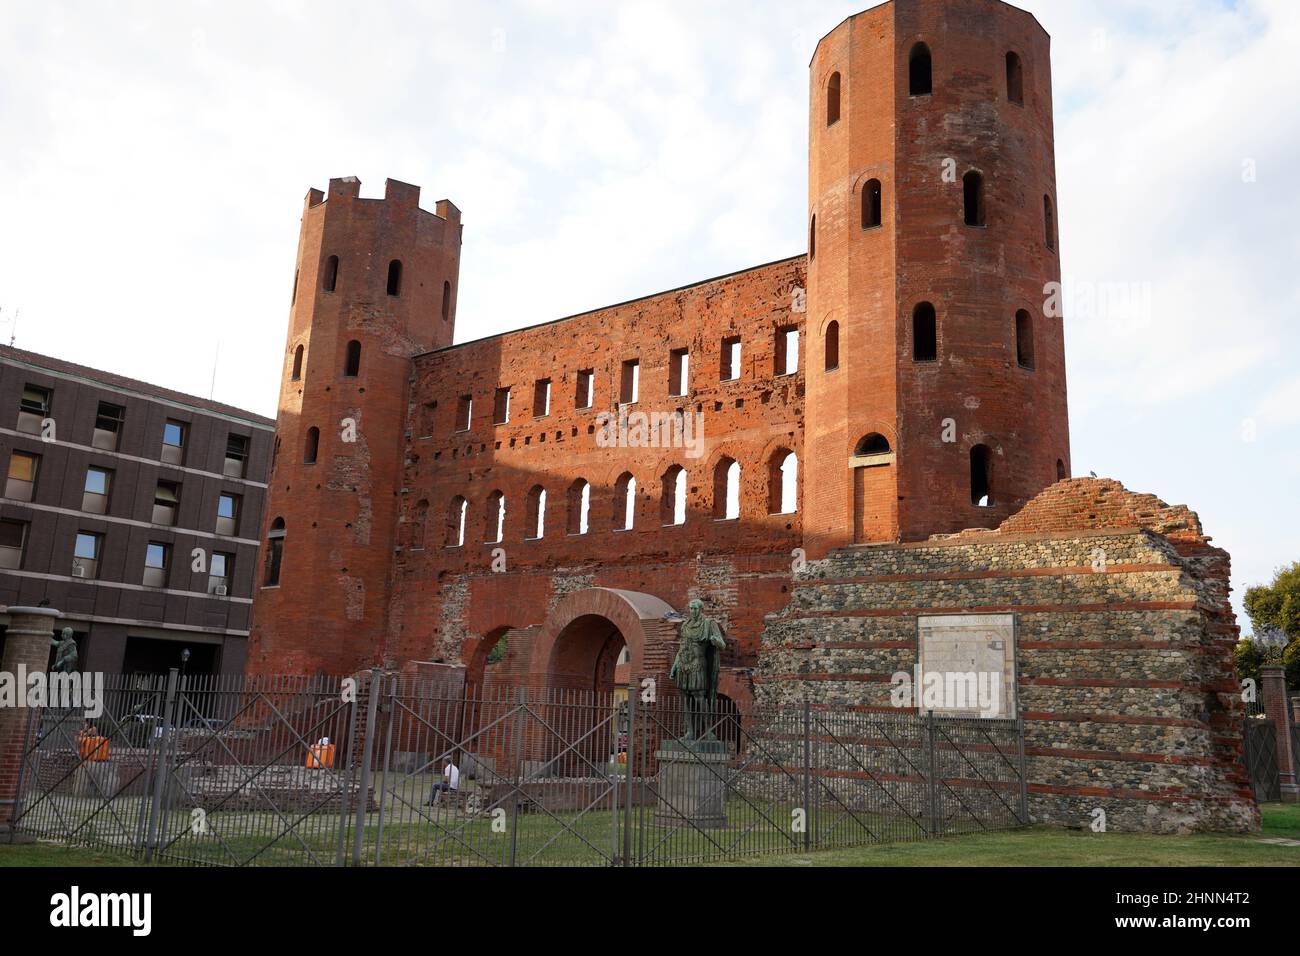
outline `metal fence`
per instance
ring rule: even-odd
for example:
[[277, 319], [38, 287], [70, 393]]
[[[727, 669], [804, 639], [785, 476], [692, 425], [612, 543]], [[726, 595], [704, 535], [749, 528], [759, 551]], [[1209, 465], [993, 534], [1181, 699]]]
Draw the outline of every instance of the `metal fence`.
[[[1023, 731], [1018, 721], [949, 718], [814, 705], [740, 711], [728, 702], [694, 716], [699, 739], [682, 740], [688, 722], [683, 699], [494, 685], [466, 691], [374, 672], [367, 680], [180, 676], [109, 678], [103, 714], [87, 723], [80, 711], [34, 711], [22, 771], [17, 826], [40, 837], [192, 865], [594, 866], [679, 865], [1005, 829], [1027, 824]], [[449, 763], [460, 776], [449, 789]]]

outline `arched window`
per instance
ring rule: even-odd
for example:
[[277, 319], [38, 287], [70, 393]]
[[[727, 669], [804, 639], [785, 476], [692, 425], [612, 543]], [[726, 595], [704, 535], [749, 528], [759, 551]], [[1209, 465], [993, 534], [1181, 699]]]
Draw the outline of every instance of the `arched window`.
[[891, 446], [887, 438], [877, 433], [872, 433], [861, 439], [855, 449], [855, 457], [866, 457], [891, 454]]
[[875, 228], [881, 226], [882, 206], [882, 189], [880, 181], [876, 179], [871, 179], [863, 187], [861, 199], [861, 224], [863, 229]]
[[490, 494], [486, 502], [484, 520], [485, 518], [484, 542], [489, 543], [501, 543], [504, 539], [504, 527], [506, 508], [505, 496], [499, 489]]
[[293, 287], [291, 293], [291, 307], [296, 303], [296, 296], [297, 286], [299, 281], [300, 271], [296, 269], [294, 274]]
[[387, 281], [387, 294], [392, 297], [396, 297], [400, 296], [401, 288], [402, 264], [400, 260], [394, 260], [389, 263]]
[[1058, 459], [1056, 463], [1056, 472], [1057, 480], [1060, 481], [1067, 479], [1067, 474], [1065, 464], [1062, 459]]
[[314, 426], [307, 430], [304, 446], [304, 455], [303, 460], [304, 464], [315, 464], [318, 458], [320, 429]]
[[841, 107], [841, 76], [839, 72], [835, 72], [830, 77], [827, 89], [827, 126], [833, 125], [840, 119]]
[[629, 531], [634, 529], [636, 505], [636, 479], [629, 473], [624, 473], [615, 483], [613, 526], [617, 530]]
[[353, 340], [348, 343], [346, 352], [344, 376], [352, 378], [358, 377], [361, 363], [361, 353], [362, 347], [359, 341]]
[[992, 465], [990, 449], [982, 444], [970, 448], [970, 483], [972, 504], [978, 507], [993, 507], [993, 494], [991, 469]]
[[292, 371], [292, 380], [296, 381], [301, 379], [304, 354], [304, 346], [300, 345], [295, 349]]
[[1035, 368], [1034, 339], [1032, 317], [1027, 310], [1019, 310], [1015, 317], [1017, 361], [1020, 367], [1031, 370]]
[[1043, 199], [1044, 217], [1045, 241], [1049, 250], [1055, 251], [1056, 245], [1053, 206], [1050, 196], [1044, 195]]
[[270, 587], [279, 586], [286, 532], [285, 519], [278, 517], [272, 522], [268, 534], [264, 572], [264, 587]]
[[686, 519], [686, 481], [687, 475], [685, 469], [678, 465], [671, 465], [661, 478], [661, 523], [666, 526], [679, 526], [684, 524]]
[[769, 461], [769, 513], [782, 515], [795, 513], [797, 509], [797, 496], [798, 464], [796, 455], [791, 451], [779, 448], [771, 457]]
[[815, 259], [816, 247], [816, 215], [814, 214], [811, 219], [809, 235], [809, 256], [810, 260]]
[[546, 491], [539, 485], [532, 488], [528, 494], [526, 504], [526, 520], [529, 539], [539, 540], [544, 538], [545, 532]]
[[1006, 57], [1006, 80], [1008, 100], [1013, 103], [1023, 105], [1023, 69], [1020, 57], [1014, 52], [1007, 52]]
[[441, 311], [441, 317], [444, 322], [448, 321], [450, 317], [451, 307], [451, 286], [449, 281], [445, 281], [443, 287]]
[[937, 318], [934, 306], [928, 302], [921, 302], [915, 307], [913, 315], [913, 351], [914, 361], [933, 361], [937, 359]]
[[839, 367], [839, 321], [831, 321], [826, 328], [824, 338], [824, 366], [826, 371], [833, 371]]
[[414, 507], [410, 520], [410, 525], [408, 533], [409, 546], [411, 550], [423, 550], [425, 546], [425, 534], [429, 504], [427, 500], [422, 500]]
[[568, 534], [578, 536], [587, 535], [589, 528], [590, 491], [592, 486], [586, 480], [580, 478], [571, 485], [568, 492]]
[[339, 258], [336, 256], [330, 256], [326, 262], [325, 269], [323, 275], [322, 290], [328, 293], [332, 293], [336, 291], [339, 269]]
[[964, 221], [967, 226], [985, 226], [984, 184], [982, 175], [978, 172], [972, 170], [963, 176], [964, 213]]
[[446, 541], [446, 547], [451, 548], [463, 547], [465, 539], [465, 528], [468, 504], [464, 496], [456, 496], [452, 501], [448, 511]]
[[728, 457], [722, 457], [715, 467], [713, 478], [713, 518], [720, 520], [732, 520], [740, 518], [740, 486], [741, 468], [738, 462]]
[[909, 60], [909, 94], [913, 96], [928, 95], [932, 93], [932, 63], [931, 54], [927, 46], [923, 43], [918, 43], [912, 48]]

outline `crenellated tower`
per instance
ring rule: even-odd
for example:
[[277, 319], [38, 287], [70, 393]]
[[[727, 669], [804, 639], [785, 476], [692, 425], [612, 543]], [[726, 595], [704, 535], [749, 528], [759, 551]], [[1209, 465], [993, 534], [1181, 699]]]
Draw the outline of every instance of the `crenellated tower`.
[[295, 673], [345, 673], [383, 660], [389, 577], [404, 453], [411, 357], [453, 343], [462, 231], [459, 211], [450, 201], [440, 201], [432, 213], [419, 208], [420, 188], [388, 179], [384, 199], [362, 199], [357, 178], [332, 179], [327, 196], [315, 188], [308, 193], [302, 219], [277, 424], [275, 452], [262, 531], [263, 550], [249, 651], [250, 669]]
[[810, 82], [808, 331], [804, 530], [811, 555], [845, 544], [922, 540], [933, 534], [998, 525], [1040, 491], [1071, 472], [1062, 320], [1045, 309], [1047, 284], [1059, 281], [1049, 37], [1030, 13], [986, 0], [893, 0], [846, 20], [819, 42], [812, 59]]

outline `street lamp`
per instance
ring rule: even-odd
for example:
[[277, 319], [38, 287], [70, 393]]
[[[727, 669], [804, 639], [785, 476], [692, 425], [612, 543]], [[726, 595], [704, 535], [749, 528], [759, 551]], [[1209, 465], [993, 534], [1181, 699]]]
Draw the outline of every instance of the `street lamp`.
[[1254, 642], [1259, 646], [1264, 655], [1266, 662], [1274, 664], [1282, 663], [1283, 654], [1289, 643], [1287, 635], [1278, 627], [1270, 625], [1259, 629], [1254, 638]]

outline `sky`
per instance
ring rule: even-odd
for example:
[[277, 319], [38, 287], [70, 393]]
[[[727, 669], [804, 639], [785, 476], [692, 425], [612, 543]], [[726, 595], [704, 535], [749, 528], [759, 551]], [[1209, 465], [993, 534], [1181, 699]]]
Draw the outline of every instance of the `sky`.
[[[424, 208], [448, 197], [463, 210], [465, 229], [457, 323], [458, 342], [531, 325], [797, 254], [805, 250], [808, 62], [818, 38], [869, 3], [798, 0], [516, 0], [496, 2], [80, 2], [0, 0], [0, 334], [6, 342], [274, 416], [303, 196], [332, 177], [359, 176], [364, 197], [381, 197], [385, 177], [421, 185]], [[1300, 558], [1300, 186], [1300, 5], [1292, 0], [1025, 0], [1052, 38], [1059, 212], [1074, 473], [1097, 473], [1196, 510], [1216, 543], [1232, 552], [1238, 618], [1243, 590]]]

